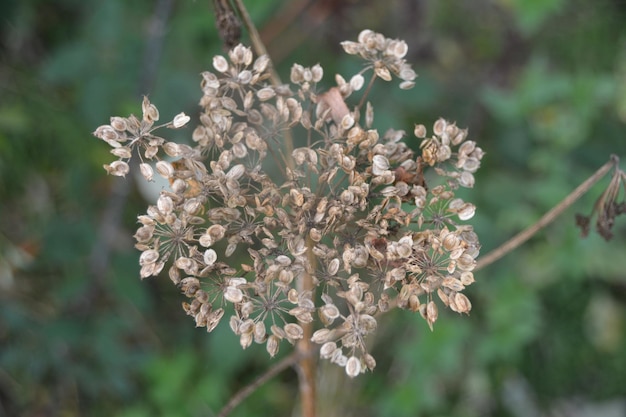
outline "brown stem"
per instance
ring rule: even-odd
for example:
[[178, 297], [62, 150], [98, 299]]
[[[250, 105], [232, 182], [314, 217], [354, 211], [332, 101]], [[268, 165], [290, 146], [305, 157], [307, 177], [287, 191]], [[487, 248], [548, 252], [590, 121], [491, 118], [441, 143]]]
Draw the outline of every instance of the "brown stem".
[[225, 417], [238, 405], [265, 383], [272, 378], [298, 361], [298, 355], [295, 353], [283, 359], [271, 367], [263, 374], [258, 377], [254, 381], [237, 392], [220, 411], [217, 415], [217, 417]]
[[481, 269], [498, 260], [521, 245], [540, 230], [554, 220], [584, 194], [609, 171], [612, 167], [617, 166], [619, 159], [613, 154], [610, 160], [606, 163], [566, 197], [556, 206], [546, 213], [540, 220], [478, 260], [475, 270]]
[[367, 86], [359, 103], [357, 107], [358, 110], [360, 110], [364, 104], [371, 89], [377, 76], [373, 73], [371, 78]]
[[[296, 348], [299, 358], [297, 366], [301, 404], [301, 417], [315, 417], [316, 413], [316, 360], [315, 355], [311, 354], [315, 351], [311, 338], [313, 333], [313, 323], [301, 323], [304, 333], [302, 338], [298, 342]], [[311, 273], [305, 271], [299, 285], [299, 293], [310, 292], [314, 295], [315, 286]], [[312, 250], [314, 243], [311, 239], [307, 239], [308, 254], [309, 260], [312, 266], [316, 264], [316, 258]]]

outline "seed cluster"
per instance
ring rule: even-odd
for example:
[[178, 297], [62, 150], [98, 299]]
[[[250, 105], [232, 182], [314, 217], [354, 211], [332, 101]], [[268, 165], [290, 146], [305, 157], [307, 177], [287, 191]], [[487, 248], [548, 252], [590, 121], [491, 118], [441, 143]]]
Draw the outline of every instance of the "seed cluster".
[[201, 118], [192, 135], [192, 145], [171, 142], [153, 133], [159, 127], [180, 128], [190, 120], [182, 113], [165, 125], [155, 126], [160, 114], [154, 105], [144, 98], [142, 119], [113, 117], [109, 125], [100, 126], [93, 134], [111, 145], [118, 160], [104, 167], [110, 174], [122, 176], [129, 172], [128, 160], [135, 155], [141, 160], [140, 171], [148, 181], [155, 171], [171, 184], [139, 219], [140, 226], [135, 235], [140, 254], [141, 278], [159, 275], [163, 269], [188, 299], [182, 306], [199, 327], [212, 331], [226, 314], [232, 331], [239, 337], [242, 348], [262, 342], [271, 356], [276, 354], [283, 339], [292, 344], [304, 337], [303, 325], [315, 324], [312, 341], [320, 345], [320, 356], [340, 365], [351, 378], [377, 365], [368, 349], [365, 338], [377, 329], [377, 317], [394, 306], [420, 313], [431, 328], [438, 318], [436, 299], [457, 313], [468, 313], [472, 306], [462, 290], [475, 280], [472, 272], [479, 249], [478, 238], [466, 221], [474, 216], [475, 206], [455, 196], [458, 187], [472, 187], [483, 153], [456, 125], [439, 118], [429, 135], [423, 124], [414, 126], [415, 146], [409, 148], [403, 131], [390, 130], [382, 134], [373, 127], [374, 108], [366, 99], [368, 87], [358, 105], [350, 109], [347, 103], [352, 94], [363, 89], [366, 75], [370, 75], [369, 87], [376, 80], [391, 81], [395, 74], [401, 81], [401, 88], [412, 88], [416, 74], [404, 60], [407, 44], [365, 29], [355, 42], [341, 43], [346, 52], [364, 58], [366, 67], [348, 80], [336, 75], [336, 85], [323, 93], [318, 85], [324, 76], [322, 66], [292, 66], [290, 85], [270, 85], [268, 56], [254, 58], [250, 49], [240, 45], [213, 60], [214, 71], [202, 73]]

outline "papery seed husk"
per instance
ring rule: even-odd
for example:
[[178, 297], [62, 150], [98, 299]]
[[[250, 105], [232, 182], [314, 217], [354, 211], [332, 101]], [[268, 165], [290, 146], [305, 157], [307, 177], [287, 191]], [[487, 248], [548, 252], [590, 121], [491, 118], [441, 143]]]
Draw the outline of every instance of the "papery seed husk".
[[455, 302], [459, 313], [469, 313], [472, 307], [470, 300], [465, 295], [461, 293], [457, 293], [455, 296]]
[[465, 287], [460, 280], [452, 277], [447, 277], [443, 279], [442, 284], [443, 286], [448, 288], [454, 291], [462, 291]]
[[150, 241], [154, 234], [155, 227], [153, 226], [141, 226], [136, 232], [134, 236], [134, 238], [138, 241], [136, 242], [145, 243], [149, 241]]
[[195, 323], [196, 323], [196, 327], [205, 327], [207, 323], [207, 316], [201, 313], [197, 313], [194, 317]]
[[148, 250], [143, 252], [140, 256], [139, 263], [140, 265], [144, 265], [153, 263], [157, 261], [159, 257], [159, 252], [155, 250]]
[[415, 312], [419, 310], [421, 306], [418, 296], [414, 294], [413, 294], [409, 297], [408, 301], [408, 305], [409, 309], [413, 312]]
[[158, 198], [157, 203], [157, 208], [164, 214], [168, 214], [172, 212], [174, 208], [174, 204], [171, 198], [167, 196], [162, 195]]
[[377, 323], [376, 319], [372, 316], [367, 314], [361, 314], [358, 319], [358, 323], [362, 330], [363, 330], [367, 333], [373, 332], [377, 327]]
[[128, 126], [125, 118], [119, 117], [111, 117], [110, 121], [111, 125], [112, 128], [120, 132], [123, 132], [128, 129]]
[[370, 370], [373, 370], [376, 366], [376, 362], [374, 358], [371, 354], [367, 353], [365, 353], [362, 358], [362, 360], [367, 368]]
[[286, 336], [286, 334], [283, 328], [273, 324], [270, 328], [272, 334], [281, 339], [285, 338]]
[[[193, 198], [185, 201], [183, 208], [185, 212], [189, 214], [194, 216], [201, 213], [203, 211], [203, 207], [202, 203], [198, 200]], [[194, 224], [203, 224], [205, 221], [205, 219], [201, 217], [198, 222], [193, 221]], [[198, 217], [193, 217], [196, 218]]]
[[240, 336], [240, 344], [243, 350], [244, 349], [245, 349], [251, 345], [253, 341], [253, 334], [251, 333], [242, 333]]
[[333, 304], [328, 304], [326, 305], [321, 307], [321, 311], [322, 309], [326, 315], [330, 318], [335, 319], [340, 315], [339, 309]]
[[[203, 306], [208, 306], [209, 310], [210, 308], [210, 304], [205, 304], [209, 301], [209, 296], [207, 292], [203, 290], [199, 290], [195, 293], [195, 297], [199, 302], [203, 303]], [[205, 311], [206, 314], [210, 311]]]
[[255, 325], [254, 321], [250, 319], [247, 319], [242, 322], [241, 323], [238, 328], [238, 332], [242, 334], [245, 333], [253, 333], [254, 331]]
[[315, 64], [311, 69], [312, 81], [316, 83], [320, 81], [322, 81], [321, 80], [323, 76], [323, 69], [319, 64]]
[[276, 96], [276, 94], [275, 90], [271, 87], [267, 87], [260, 89], [256, 94], [260, 101], [266, 101]]
[[171, 163], [170, 163], [166, 161], [158, 161], [156, 164], [156, 170], [158, 174], [167, 179], [172, 177], [175, 171], [174, 168]]
[[111, 154], [119, 158], [128, 159], [132, 158], [132, 152], [130, 148], [125, 146], [117, 146], [110, 150]]
[[473, 273], [468, 271], [465, 271], [461, 273], [460, 278], [462, 284], [467, 286], [475, 282], [474, 278]]
[[473, 187], [475, 183], [475, 179], [473, 175], [469, 172], [467, 171], [463, 171], [465, 172], [462, 172], [458, 180], [459, 185], [460, 185], [466, 188], [473, 188]]
[[216, 251], [212, 249], [208, 249], [204, 252], [203, 259], [205, 264], [208, 265], [213, 265], [217, 260], [218, 259]]
[[[175, 116], [172, 122], [172, 126], [177, 129], [182, 127], [187, 124], [190, 120], [190, 118], [191, 117], [187, 116], [183, 111]], [[168, 155], [172, 156], [177, 156], [176, 152], [172, 155], [168, 154]], [[166, 152], [167, 153], [167, 149]]]
[[203, 234], [203, 235], [199, 237], [198, 242], [201, 246], [205, 247], [209, 247], [214, 243], [213, 239], [210, 235], [206, 234]]
[[342, 352], [342, 351], [338, 349], [333, 355], [331, 359], [331, 362], [335, 363], [340, 367], [345, 367], [346, 364], [348, 359]]
[[181, 281], [181, 277], [180, 270], [174, 267], [172, 267], [168, 269], [168, 274], [171, 281], [176, 285], [178, 285]]
[[218, 71], [222, 73], [226, 72], [228, 69], [229, 65], [227, 61], [223, 56], [218, 55], [213, 57], [213, 67]]
[[234, 304], [240, 303], [243, 299], [244, 294], [243, 293], [240, 288], [231, 287], [227, 287], [224, 291], [224, 299]]
[[329, 339], [329, 338], [332, 334], [330, 329], [323, 328], [318, 330], [314, 332], [311, 338], [311, 341], [318, 344], [326, 343]]
[[330, 341], [325, 343], [324, 343], [320, 349], [320, 357], [327, 359], [331, 358], [337, 351], [337, 345], [334, 341]]
[[188, 288], [193, 288], [191, 287], [199, 288], [200, 286], [200, 282], [198, 278], [194, 277], [187, 277], [182, 279], [180, 283], [180, 287], [182, 291], [187, 291]]
[[346, 373], [349, 377], [353, 378], [359, 375], [361, 371], [361, 363], [359, 359], [354, 356], [351, 356], [347, 361], [345, 367]]
[[289, 323], [284, 326], [284, 330], [286, 335], [288, 339], [295, 340], [301, 339], [303, 337], [304, 333], [302, 328], [300, 325], [293, 323]]
[[309, 236], [313, 242], [319, 242], [322, 238], [323, 237], [322, 233], [319, 229], [315, 228], [311, 228], [311, 229], [309, 232]]
[[427, 319], [427, 320], [432, 331], [432, 326], [436, 321], [438, 317], [438, 310], [436, 305], [434, 301], [430, 301], [427, 305], [426, 309]]
[[278, 337], [274, 335], [270, 335], [267, 339], [266, 345], [266, 349], [270, 356], [273, 357], [278, 353], [279, 349], [279, 343], [280, 339]]
[[209, 316], [207, 320], [207, 326], [206, 324], [207, 332], [211, 332], [212, 331], [216, 328], [224, 314], [224, 309], [220, 308], [218, 309], [213, 311]]
[[437, 293], [442, 302], [447, 306], [450, 304], [449, 299], [449, 298], [441, 288], [440, 287], [437, 291]]
[[104, 164], [103, 166], [107, 173], [116, 176], [120, 176], [124, 177], [130, 170], [129, 166], [126, 162], [122, 161], [115, 161], [110, 164]]

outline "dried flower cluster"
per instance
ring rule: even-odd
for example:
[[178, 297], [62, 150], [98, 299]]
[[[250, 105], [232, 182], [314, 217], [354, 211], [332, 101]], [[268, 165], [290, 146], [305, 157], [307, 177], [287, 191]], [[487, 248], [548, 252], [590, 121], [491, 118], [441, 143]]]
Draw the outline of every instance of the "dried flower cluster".
[[576, 223], [581, 229], [581, 233], [583, 237], [588, 236], [590, 230], [592, 217], [597, 214], [596, 223], [596, 232], [607, 241], [611, 240], [613, 236], [612, 229], [614, 225], [616, 217], [622, 214], [626, 214], [626, 197], [622, 197], [622, 201], [618, 202], [619, 195], [622, 188], [626, 191], [626, 173], [618, 167], [619, 160], [616, 155], [612, 155], [612, 159], [615, 165], [615, 169], [610, 182], [606, 189], [600, 196], [595, 203], [590, 215], [583, 215], [579, 213], [575, 214]]
[[[484, 152], [466, 137], [468, 132], [440, 118], [429, 135], [423, 125], [414, 126], [415, 150], [407, 145], [404, 132], [391, 130], [382, 135], [373, 127], [374, 109], [369, 102], [350, 111], [345, 99], [364, 86], [364, 74], [371, 73], [371, 80], [399, 78], [404, 89], [412, 87], [416, 74], [404, 60], [407, 44], [367, 30], [360, 34], [357, 42], [343, 42], [346, 53], [360, 55], [369, 65], [348, 81], [336, 75], [337, 86], [321, 93], [318, 84], [323, 78], [323, 67], [293, 65], [290, 85], [270, 86], [267, 56], [254, 58], [251, 50], [238, 44], [226, 57], [216, 56], [213, 61], [214, 72], [203, 72], [200, 122], [193, 132], [193, 145], [174, 143], [153, 134], [159, 114], [155, 106], [144, 98], [142, 119], [113, 117], [110, 124], [98, 128], [94, 134], [111, 145], [119, 160], [104, 167], [110, 174], [124, 176], [129, 170], [127, 162], [133, 155], [141, 159], [140, 171], [150, 181], [154, 169], [172, 184], [139, 219], [141, 225], [135, 235], [140, 252], [141, 277], [157, 276], [166, 266], [171, 279], [189, 300], [182, 305], [198, 326], [213, 330], [227, 313], [230, 326], [244, 349], [253, 343], [264, 343], [270, 355], [275, 356], [283, 339], [293, 344], [304, 336], [303, 326], [316, 322], [312, 341], [320, 345], [320, 355], [345, 368], [352, 377], [375, 367], [375, 360], [368, 352], [366, 337], [376, 329], [378, 315], [396, 306], [420, 313], [432, 329], [439, 313], [435, 298], [454, 311], [467, 314], [472, 306], [462, 290], [474, 281], [473, 270], [480, 246], [471, 226], [463, 223], [474, 216], [475, 206], [455, 196], [457, 187], [471, 187]], [[162, 127], [180, 128], [190, 119], [182, 113]]]

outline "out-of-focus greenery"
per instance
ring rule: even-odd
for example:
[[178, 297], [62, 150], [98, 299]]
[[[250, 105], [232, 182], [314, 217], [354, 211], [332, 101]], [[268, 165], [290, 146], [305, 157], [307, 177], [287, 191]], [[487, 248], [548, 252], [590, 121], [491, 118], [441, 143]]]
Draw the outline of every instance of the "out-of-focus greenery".
[[[0, 3], [0, 416], [212, 416], [235, 391], [273, 364], [260, 346], [242, 352], [226, 325], [209, 335], [195, 328], [180, 306], [182, 299], [167, 279], [140, 282], [133, 240], [136, 216], [148, 203], [134, 189], [126, 200], [120, 223], [106, 229], [114, 253], [104, 267], [95, 267], [102, 254], [103, 220], [121, 180], [106, 176], [101, 166], [113, 158], [90, 133], [111, 116], [140, 112], [140, 95], [147, 93], [166, 119], [181, 111], [196, 115], [200, 72], [210, 67], [212, 55], [222, 52], [208, 1], [14, 0]], [[621, 0], [495, 0], [461, 1], [391, 0], [313, 1], [303, 14], [289, 15], [300, 1], [270, 0], [247, 3], [283, 78], [287, 78], [291, 63], [322, 64], [329, 88], [336, 72], [349, 76], [359, 69], [359, 62], [343, 54], [337, 44], [368, 28], [408, 41], [409, 59], [420, 76], [409, 93], [390, 85], [377, 85], [372, 94], [378, 129], [402, 128], [411, 133], [414, 123], [432, 124], [439, 116], [458, 121], [487, 153], [474, 189], [463, 195], [479, 207], [474, 223], [485, 253], [539, 218], [614, 154], [626, 158], [626, 3]], [[626, 221], [619, 217], [610, 243], [594, 235], [582, 240], [572, 218], [577, 211], [589, 214], [608, 177], [558, 220], [514, 252], [479, 273], [471, 291], [473, 310], [469, 318], [443, 311], [432, 333], [422, 319], [407, 312], [393, 312], [381, 324], [373, 349], [379, 364], [375, 372], [350, 381], [333, 367], [322, 366], [319, 403], [324, 416], [530, 416], [559, 411], [576, 415], [598, 404], [626, 401]], [[233, 416], [292, 414], [297, 394], [295, 374], [287, 371], [264, 386], [234, 411]], [[162, 30], [162, 55], [154, 63], [144, 58], [159, 56], [147, 51], [159, 6], [172, 6]]]

